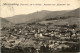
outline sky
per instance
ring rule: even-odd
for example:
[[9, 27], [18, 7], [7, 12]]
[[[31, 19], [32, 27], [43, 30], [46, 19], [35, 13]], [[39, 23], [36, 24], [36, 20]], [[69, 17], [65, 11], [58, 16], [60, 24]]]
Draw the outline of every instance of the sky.
[[0, 3], [1, 1], [0, 7], [1, 5], [0, 9], [1, 8], [0, 16], [1, 15], [0, 17], [7, 18], [7, 17], [11, 17], [16, 15], [27, 14], [32, 13], [38, 11], [45, 10], [52, 11], [56, 11], [67, 10], [71, 10], [76, 9], [80, 7], [79, 4], [80, 4], [80, 0], [1, 0]]

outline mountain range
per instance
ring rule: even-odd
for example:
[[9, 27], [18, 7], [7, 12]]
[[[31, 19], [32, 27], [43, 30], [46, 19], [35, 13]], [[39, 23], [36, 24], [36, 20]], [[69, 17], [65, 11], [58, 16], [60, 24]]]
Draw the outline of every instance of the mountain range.
[[[12, 25], [14, 22], [14, 24], [25, 23], [30, 23], [34, 22], [45, 23], [50, 23], [48, 22], [55, 24], [61, 24], [65, 23], [63, 24], [68, 23], [72, 23], [70, 24], [75, 23], [79, 24], [80, 23], [79, 19], [80, 21], [80, 14], [79, 16], [80, 8], [76, 8], [78, 9], [70, 10], [56, 11], [50, 11], [44, 10], [32, 13], [25, 15], [27, 14], [20, 15], [16, 15], [11, 17], [3, 18], [2, 19], [1, 23], [2, 21], [2, 25], [6, 26]], [[9, 24], [10, 25], [8, 25], [8, 24]]]
[[50, 11], [44, 10], [36, 12], [30, 14], [24, 15], [18, 15], [11, 17], [7, 17], [6, 19], [11, 22], [14, 23], [23, 23], [27, 22], [25, 23], [30, 22], [36, 21], [43, 20], [47, 19], [52, 18], [63, 16], [71, 16], [80, 17], [79, 14], [79, 10], [80, 8], [74, 10], [70, 10], [58, 11]]

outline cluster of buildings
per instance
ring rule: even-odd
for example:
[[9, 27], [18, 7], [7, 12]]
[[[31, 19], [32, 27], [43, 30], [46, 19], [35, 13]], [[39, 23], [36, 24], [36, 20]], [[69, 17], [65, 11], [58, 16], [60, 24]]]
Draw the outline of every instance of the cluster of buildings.
[[[10, 28], [2, 28], [2, 33], [4, 31], [8, 32], [7, 33], [3, 35], [3, 33], [1, 37], [2, 43], [1, 42], [2, 46], [4, 46], [8, 48], [10, 48], [14, 47], [18, 45], [21, 45], [23, 43], [25, 43], [27, 47], [27, 45], [31, 46], [30, 45], [34, 45], [36, 41], [38, 44], [38, 42], [41, 43], [39, 46], [44, 43], [43, 41], [45, 40], [50, 41], [50, 40], [54, 43], [50, 44], [48, 41], [49, 47], [54, 48], [55, 48], [56, 51], [56, 48], [68, 47], [70, 46], [63, 44], [66, 42], [71, 41], [75, 39], [76, 40], [80, 40], [80, 34], [79, 30], [78, 32], [74, 29], [72, 29], [64, 27], [58, 27], [56, 26], [52, 28], [50, 28], [46, 26], [42, 26], [28, 25], [16, 25]], [[35, 39], [40, 39], [38, 41]], [[25, 44], [22, 45], [23, 46]], [[30, 41], [30, 44], [29, 43]]]

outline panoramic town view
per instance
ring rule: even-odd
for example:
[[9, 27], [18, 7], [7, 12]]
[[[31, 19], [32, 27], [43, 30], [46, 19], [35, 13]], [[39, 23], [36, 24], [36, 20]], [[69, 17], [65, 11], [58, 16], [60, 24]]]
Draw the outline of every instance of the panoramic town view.
[[4, 53], [55, 53], [64, 52], [62, 53], [67, 52], [80, 52], [80, 19], [79, 12], [80, 8], [78, 8], [73, 10], [57, 11], [49, 11], [45, 10], [39, 11], [26, 15], [18, 15], [11, 17], [13, 18], [8, 17], [10, 18], [4, 18], [0, 17], [1, 21], [1, 29], [0, 27], [1, 31], [1, 52]]

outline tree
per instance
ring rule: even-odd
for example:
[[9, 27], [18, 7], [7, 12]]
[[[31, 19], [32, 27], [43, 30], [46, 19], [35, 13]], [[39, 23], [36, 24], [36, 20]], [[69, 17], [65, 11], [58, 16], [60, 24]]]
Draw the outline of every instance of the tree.
[[71, 27], [74, 29], [78, 28], [77, 27], [77, 25], [75, 24]]

